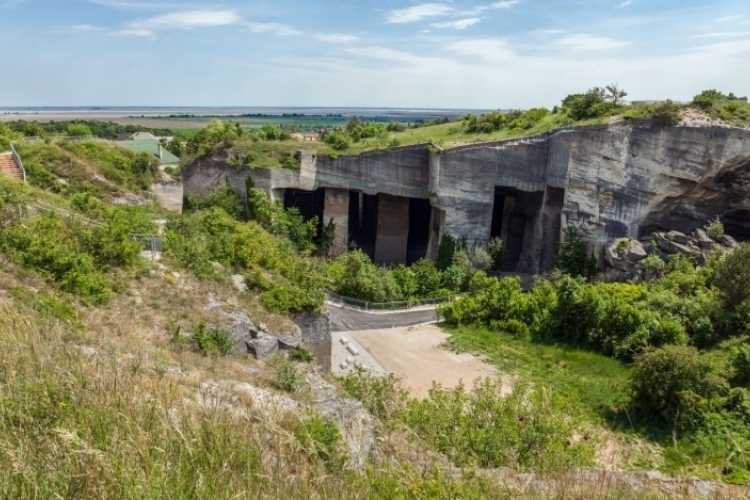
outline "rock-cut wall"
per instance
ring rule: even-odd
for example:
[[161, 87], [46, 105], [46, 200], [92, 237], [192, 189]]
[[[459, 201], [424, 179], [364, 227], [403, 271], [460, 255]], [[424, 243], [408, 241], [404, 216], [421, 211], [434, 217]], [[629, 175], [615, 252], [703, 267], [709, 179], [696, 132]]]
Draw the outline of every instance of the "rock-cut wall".
[[[640, 126], [618, 125], [564, 129], [524, 139], [470, 145], [441, 151], [425, 144], [330, 158], [310, 151], [300, 152], [301, 170], [240, 168], [228, 165], [227, 153], [218, 153], [198, 160], [183, 170], [185, 193], [206, 194], [228, 180], [243, 197], [247, 178], [276, 198], [289, 188], [310, 190], [325, 188], [402, 198], [429, 199], [433, 209], [430, 221], [423, 221], [430, 226], [429, 256], [434, 256], [441, 234], [466, 237], [471, 245], [486, 245], [492, 233], [494, 204], [504, 202], [502, 233], [517, 254], [516, 270], [534, 273], [545, 267], [558, 247], [562, 230], [572, 224], [597, 248], [619, 237], [635, 237], [659, 227], [689, 232], [717, 216], [723, 219], [728, 232], [739, 239], [750, 239], [750, 131], [741, 129]], [[379, 225], [381, 241], [396, 238], [399, 231], [408, 231], [408, 203], [384, 197], [389, 207], [404, 207], [404, 219], [398, 219], [392, 209]], [[402, 247], [393, 247], [393, 254], [403, 254]]]

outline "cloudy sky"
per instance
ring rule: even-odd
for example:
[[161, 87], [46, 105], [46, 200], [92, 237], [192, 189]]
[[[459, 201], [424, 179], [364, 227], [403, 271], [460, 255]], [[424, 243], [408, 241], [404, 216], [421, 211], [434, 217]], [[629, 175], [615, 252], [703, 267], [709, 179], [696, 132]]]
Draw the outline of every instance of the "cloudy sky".
[[556, 105], [566, 94], [617, 82], [629, 92], [631, 98], [688, 100], [701, 89], [714, 88], [743, 95], [750, 93], [750, 7], [747, 0], [433, 0], [258, 0], [0, 0], [0, 64], [5, 75], [0, 80], [0, 106], [89, 105], [129, 105], [366, 106], [465, 108], [508, 108]]

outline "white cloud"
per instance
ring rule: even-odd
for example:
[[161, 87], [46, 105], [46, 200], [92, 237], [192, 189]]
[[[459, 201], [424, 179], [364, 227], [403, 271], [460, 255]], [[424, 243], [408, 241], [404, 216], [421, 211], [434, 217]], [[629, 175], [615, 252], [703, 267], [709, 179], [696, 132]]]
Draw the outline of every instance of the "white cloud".
[[718, 23], [724, 23], [740, 19], [745, 16], [741, 15], [728, 15], [730, 16], [725, 16], [717, 19], [713, 22]]
[[502, 39], [473, 39], [471, 40], [464, 40], [452, 43], [447, 46], [447, 50], [463, 55], [473, 56], [488, 62], [492, 62], [507, 61], [516, 57], [515, 52], [510, 48], [508, 43]]
[[416, 22], [427, 18], [444, 16], [450, 13], [454, 10], [451, 6], [440, 3], [426, 3], [408, 8], [393, 10], [386, 14], [386, 22], [391, 23], [407, 23]]
[[342, 44], [352, 42], [359, 40], [359, 37], [355, 36], [338, 33], [333, 33], [329, 34], [325, 33], [317, 33], [312, 36], [320, 41], [337, 44]]
[[25, 2], [27, 0], [5, 0], [4, 2], [0, 3], [0, 7], [7, 8], [13, 8]]
[[301, 32], [287, 25], [278, 23], [265, 23], [249, 22], [245, 24], [249, 30], [254, 33], [272, 33], [281, 36], [292, 36], [301, 34]]
[[494, 3], [490, 5], [490, 8], [495, 9], [508, 9], [512, 7], [521, 3], [523, 2], [520, 0], [505, 0], [507, 1], [502, 1]]
[[90, 24], [80, 24], [78, 25], [64, 26], [56, 30], [55, 29], [55, 33], [72, 34], [86, 33], [103, 32], [107, 31], [107, 29], [99, 26], [95, 26]]
[[618, 8], [623, 8], [627, 7], [633, 3], [633, 0], [626, 0], [615, 6]]
[[128, 26], [138, 29], [150, 30], [163, 29], [192, 29], [202, 27], [212, 27], [232, 25], [242, 23], [242, 19], [236, 12], [228, 10], [216, 11], [206, 9], [198, 9], [200, 10], [180, 11], [160, 15], [143, 20], [138, 20], [128, 23]]
[[730, 38], [737, 37], [750, 36], [750, 31], [743, 31], [739, 32], [714, 32], [692, 35], [691, 38]]
[[115, 0], [86, 0], [90, 3], [116, 9], [125, 10], [156, 10], [179, 7], [184, 7], [184, 3], [182, 4], [176, 2], [172, 3], [149, 2], [139, 1]]
[[453, 21], [434, 23], [430, 24], [433, 28], [446, 29], [451, 29], [462, 30], [480, 22], [482, 18], [467, 18], [469, 19], [464, 19]]
[[629, 45], [628, 42], [616, 40], [606, 37], [596, 36], [585, 34], [575, 34], [562, 37], [561, 39], [557, 40], [556, 44], [576, 50], [603, 50], [617, 48]]

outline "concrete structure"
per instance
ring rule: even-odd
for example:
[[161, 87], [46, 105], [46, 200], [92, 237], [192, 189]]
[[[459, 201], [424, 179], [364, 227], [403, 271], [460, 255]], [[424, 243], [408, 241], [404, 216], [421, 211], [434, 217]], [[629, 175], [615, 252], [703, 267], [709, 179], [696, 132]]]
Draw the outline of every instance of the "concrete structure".
[[[475, 144], [444, 150], [426, 144], [331, 158], [308, 151], [299, 152], [300, 170], [228, 166], [231, 150], [204, 157], [182, 170], [186, 193], [204, 194], [221, 186], [227, 179], [244, 197], [247, 177], [274, 198], [283, 198], [288, 207], [305, 196], [310, 199], [308, 214], [332, 216], [337, 222], [337, 235], [360, 247], [377, 262], [389, 264], [412, 262], [421, 256], [434, 258], [442, 234], [465, 237], [470, 247], [485, 246], [493, 236], [502, 236], [509, 254], [507, 270], [535, 273], [545, 268], [557, 250], [563, 229], [574, 224], [599, 252], [607, 242], [624, 237], [638, 237], [660, 227], [690, 232], [718, 215], [723, 219], [728, 233], [740, 239], [750, 239], [750, 130], [713, 127], [670, 127], [619, 125], [564, 129], [524, 139]], [[345, 218], [343, 208], [348, 191], [349, 211]]]

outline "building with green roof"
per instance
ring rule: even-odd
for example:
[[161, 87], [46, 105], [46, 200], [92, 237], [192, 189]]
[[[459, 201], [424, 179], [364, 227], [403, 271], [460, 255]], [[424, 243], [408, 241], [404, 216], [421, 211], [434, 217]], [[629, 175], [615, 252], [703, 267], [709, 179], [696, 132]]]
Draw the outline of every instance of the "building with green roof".
[[136, 153], [141, 153], [143, 152], [151, 154], [156, 157], [159, 161], [160, 166], [179, 165], [180, 159], [165, 148], [161, 144], [157, 139], [139, 139], [137, 140], [133, 140], [119, 141], [118, 144]]

